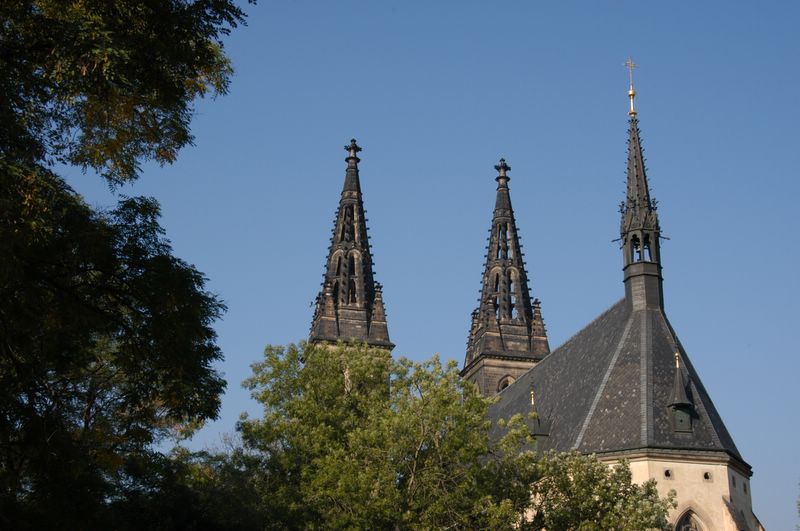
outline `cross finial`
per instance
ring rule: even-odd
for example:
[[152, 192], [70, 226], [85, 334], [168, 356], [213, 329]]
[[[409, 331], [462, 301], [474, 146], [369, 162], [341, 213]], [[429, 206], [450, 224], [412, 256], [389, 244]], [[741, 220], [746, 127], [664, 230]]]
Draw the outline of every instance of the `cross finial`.
[[624, 64], [629, 70], [629, 78], [630, 84], [628, 93], [630, 101], [630, 106], [629, 115], [633, 117], [637, 114], [634, 101], [636, 94], [634, 87], [633, 76], [633, 70], [639, 66], [638, 64], [634, 63], [633, 59], [630, 56]]
[[357, 163], [361, 161], [357, 156], [358, 151], [359, 153], [363, 149], [356, 144], [356, 139], [352, 138], [349, 145], [344, 146], [344, 148], [349, 154], [345, 160], [349, 162], [352, 160]]
[[502, 178], [505, 179], [509, 179], [506, 173], [512, 169], [506, 162], [504, 158], [499, 159], [499, 164], [494, 166], [495, 170], [499, 172], [497, 179], [498, 180]]
[[634, 69], [639, 67], [639, 65], [633, 62], [633, 61], [632, 57], [629, 57], [625, 63], [624, 66], [625, 66], [629, 69], [629, 73], [630, 85], [632, 88], [633, 84], [633, 71]]

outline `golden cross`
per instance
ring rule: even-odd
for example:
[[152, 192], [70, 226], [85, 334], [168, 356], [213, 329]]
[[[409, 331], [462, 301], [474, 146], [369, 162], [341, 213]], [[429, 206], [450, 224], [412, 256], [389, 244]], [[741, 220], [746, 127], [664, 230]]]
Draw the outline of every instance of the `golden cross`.
[[629, 56], [627, 60], [624, 65], [625, 66], [629, 69], [630, 85], [633, 86], [633, 69], [638, 67], [639, 65], [634, 63], [632, 57]]

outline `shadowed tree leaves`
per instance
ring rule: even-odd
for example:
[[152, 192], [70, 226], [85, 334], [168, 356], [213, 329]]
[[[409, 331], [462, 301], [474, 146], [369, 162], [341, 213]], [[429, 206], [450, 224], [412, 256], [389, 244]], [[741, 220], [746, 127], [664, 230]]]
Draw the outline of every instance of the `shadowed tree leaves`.
[[140, 482], [166, 469], [152, 447], [168, 435], [189, 433], [206, 419], [216, 417], [224, 381], [211, 365], [222, 357], [211, 325], [224, 309], [219, 300], [205, 290], [205, 278], [194, 268], [174, 256], [158, 222], [159, 204], [148, 198], [123, 198], [115, 209], [101, 213], [88, 207], [52, 170], [59, 162], [98, 172], [112, 186], [136, 179], [143, 161], [173, 162], [179, 149], [192, 141], [189, 126], [195, 98], [226, 93], [232, 72], [220, 39], [245, 19], [242, 10], [231, 0], [7, 0], [0, 3], [0, 213], [0, 451], [0, 528], [110, 528], [110, 512]]
[[146, 198], [123, 199], [115, 209], [101, 214], [90, 209], [61, 180], [44, 170], [21, 174], [3, 167], [0, 207], [0, 335], [0, 527], [46, 527], [47, 522], [73, 523], [72, 527], [101, 527], [92, 520], [125, 480], [127, 462], [149, 455], [149, 447], [169, 435], [184, 431], [217, 414], [224, 382], [211, 364], [222, 357], [211, 325], [224, 309], [221, 303], [204, 289], [204, 276], [173, 255], [158, 223], [158, 203]]

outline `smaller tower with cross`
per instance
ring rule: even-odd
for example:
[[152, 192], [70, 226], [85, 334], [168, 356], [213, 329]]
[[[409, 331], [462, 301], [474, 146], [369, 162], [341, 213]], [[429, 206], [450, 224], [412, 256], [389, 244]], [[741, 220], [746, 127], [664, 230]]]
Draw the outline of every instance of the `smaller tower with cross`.
[[528, 281], [508, 186], [510, 166], [501, 158], [495, 167], [497, 186], [495, 207], [493, 216], [478, 308], [473, 313], [464, 367], [461, 374], [467, 380], [477, 384], [483, 395], [491, 396], [504, 389], [550, 352], [539, 301], [530, 297]]
[[372, 259], [359, 176], [358, 164], [360, 160], [357, 155], [362, 149], [353, 138], [344, 148], [348, 153], [345, 180], [337, 212], [321, 291], [318, 296], [309, 339], [310, 343], [335, 343], [339, 341], [353, 341], [391, 350], [394, 346], [389, 339], [381, 285], [374, 280]]

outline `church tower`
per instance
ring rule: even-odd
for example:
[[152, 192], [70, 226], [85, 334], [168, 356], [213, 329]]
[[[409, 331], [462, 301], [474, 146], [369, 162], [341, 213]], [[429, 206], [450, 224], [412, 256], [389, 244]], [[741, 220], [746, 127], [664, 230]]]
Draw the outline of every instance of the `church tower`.
[[484, 395], [491, 396], [504, 389], [549, 353], [549, 346], [538, 299], [531, 300], [529, 287], [508, 186], [510, 166], [502, 158], [495, 167], [498, 172], [496, 198], [478, 308], [473, 313], [464, 367], [461, 373], [462, 377], [476, 384]]
[[391, 350], [394, 346], [389, 339], [381, 285], [374, 280], [371, 255], [358, 168], [359, 159], [357, 154], [362, 150], [353, 138], [345, 148], [348, 153], [344, 184], [334, 225], [321, 292], [317, 296], [316, 305], [309, 338], [309, 343], [334, 343], [338, 341], [366, 343], [370, 346]]
[[643, 152], [639, 132], [637, 113], [635, 106], [635, 90], [631, 81], [629, 92], [630, 105], [627, 168], [627, 187], [625, 199], [621, 205], [620, 241], [622, 241], [624, 281], [627, 299], [633, 304], [634, 310], [643, 309], [663, 309], [663, 298], [660, 253], [660, 227], [656, 209], [656, 202], [651, 197], [645, 170]]
[[[763, 529], [752, 509], [750, 482], [752, 468], [742, 457], [664, 310], [661, 269], [660, 226], [645, 170], [631, 72], [626, 194], [622, 204], [620, 229], [625, 296], [519, 378], [490, 410], [493, 420], [534, 411], [540, 416], [534, 426], [539, 451], [579, 451], [611, 464], [627, 459], [635, 483], [655, 478], [660, 495], [675, 490], [677, 507], [670, 513], [670, 523], [679, 531], [758, 531]], [[635, 66], [630, 58], [627, 65], [631, 71]]]

